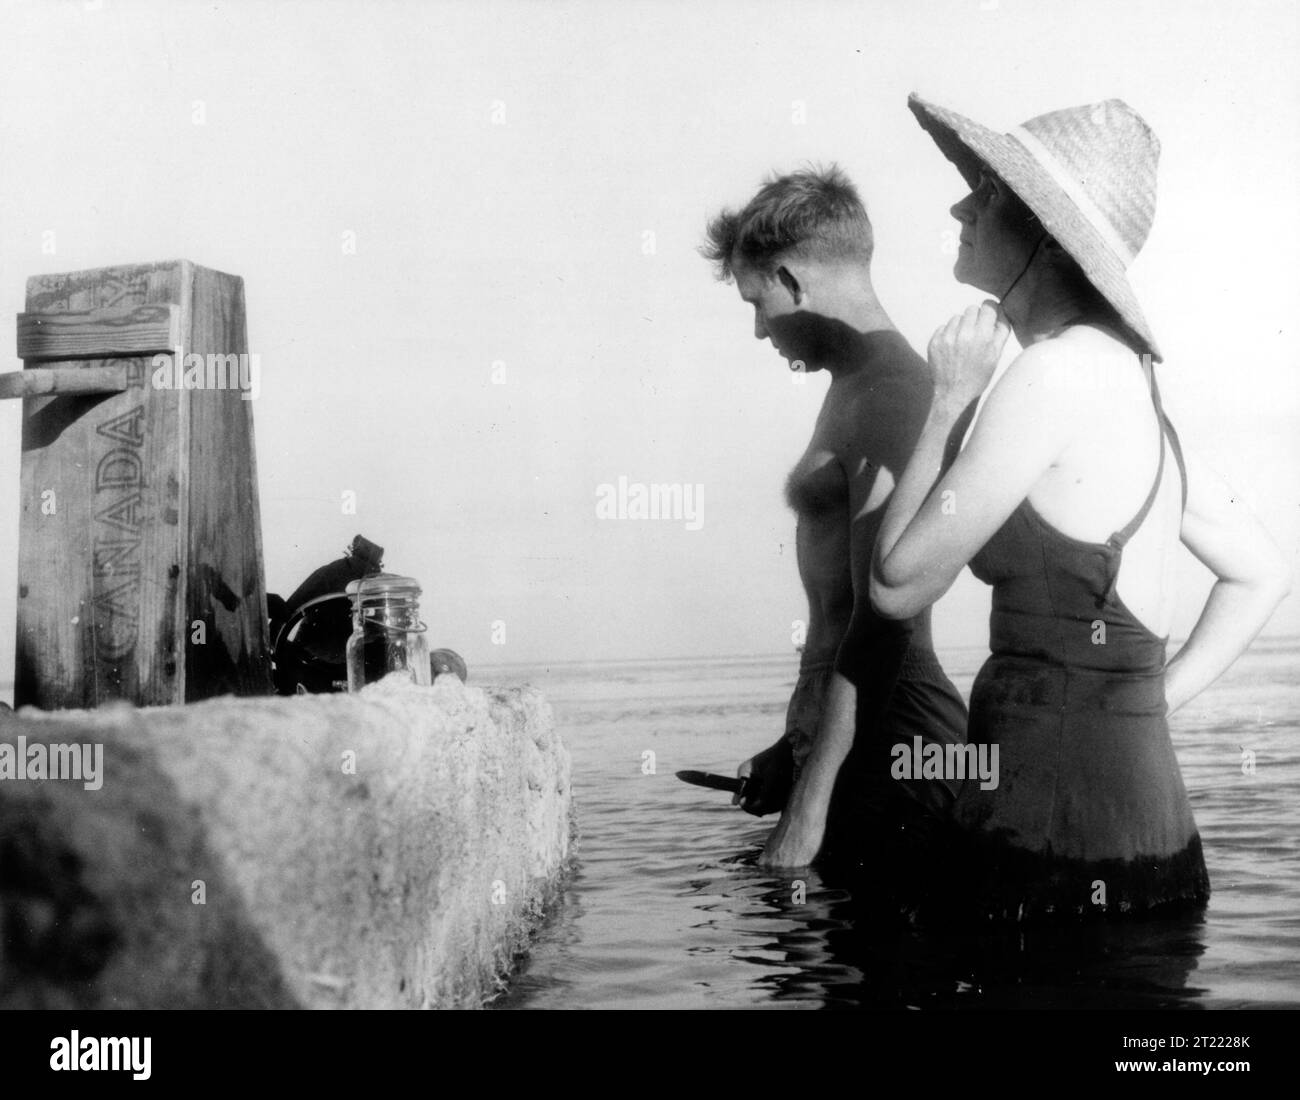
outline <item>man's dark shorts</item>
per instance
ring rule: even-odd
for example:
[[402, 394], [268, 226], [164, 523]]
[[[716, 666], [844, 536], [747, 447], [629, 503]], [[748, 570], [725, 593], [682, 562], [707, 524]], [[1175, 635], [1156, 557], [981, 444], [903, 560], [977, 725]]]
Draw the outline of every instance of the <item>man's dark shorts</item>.
[[[837, 778], [819, 865], [834, 865], [870, 872], [911, 894], [935, 865], [944, 841], [949, 811], [958, 791], [960, 781], [941, 779], [894, 779], [890, 773], [895, 743], [911, 747], [917, 735], [927, 744], [965, 744], [968, 711], [931, 650], [912, 646], [905, 657], [888, 706], [875, 731], [856, 730], [854, 745]], [[833, 661], [802, 668], [787, 711], [786, 736], [791, 745], [797, 776], [810, 754], [834, 669]]]

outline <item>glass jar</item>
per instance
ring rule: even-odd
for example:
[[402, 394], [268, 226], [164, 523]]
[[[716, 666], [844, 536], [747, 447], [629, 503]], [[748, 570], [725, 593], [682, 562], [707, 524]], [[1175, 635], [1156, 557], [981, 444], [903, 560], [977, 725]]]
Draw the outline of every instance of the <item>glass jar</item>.
[[353, 630], [346, 647], [348, 691], [355, 692], [393, 672], [406, 670], [415, 684], [427, 686], [431, 684], [431, 662], [425, 635], [427, 628], [420, 620], [418, 600], [421, 590], [417, 581], [410, 577], [382, 573], [349, 583], [347, 590], [352, 600]]

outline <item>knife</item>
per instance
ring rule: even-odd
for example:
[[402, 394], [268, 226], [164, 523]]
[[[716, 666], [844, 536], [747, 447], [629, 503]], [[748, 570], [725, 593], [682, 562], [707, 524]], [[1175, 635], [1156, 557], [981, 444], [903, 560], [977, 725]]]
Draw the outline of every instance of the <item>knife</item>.
[[746, 782], [744, 778], [729, 777], [700, 771], [684, 770], [675, 773], [677, 778], [688, 783], [714, 789], [736, 793], [743, 791]]

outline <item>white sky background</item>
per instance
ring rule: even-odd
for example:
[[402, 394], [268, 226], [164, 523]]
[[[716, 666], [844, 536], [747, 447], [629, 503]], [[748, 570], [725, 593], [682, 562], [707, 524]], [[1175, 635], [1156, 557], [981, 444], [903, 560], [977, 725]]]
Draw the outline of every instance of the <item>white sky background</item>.
[[[950, 205], [965, 193], [959, 177], [905, 108], [911, 89], [1002, 130], [1047, 110], [1119, 95], [1145, 115], [1163, 142], [1157, 224], [1132, 276], [1167, 359], [1161, 378], [1178, 429], [1231, 479], [1293, 556], [1300, 537], [1300, 388], [1296, 347], [1299, 137], [1297, 4], [1030, 0], [575, 3], [78, 2], [0, 3], [0, 340], [16, 370], [14, 325], [28, 275], [182, 257], [245, 277], [250, 346], [261, 357], [262, 393], [254, 408], [268, 589], [286, 594], [360, 532], [386, 547], [386, 567], [421, 579], [432, 643], [457, 648], [470, 662], [791, 652], [791, 621], [806, 617], [781, 484], [810, 433], [826, 380], [796, 385], [771, 346], [752, 339], [752, 313], [695, 252], [709, 215], [747, 200], [768, 170], [837, 159], [860, 186], [877, 230], [876, 287], [897, 324], [918, 349], [950, 314], [982, 296], [953, 280]], [[12, 670], [19, 502], [19, 402], [0, 404], [0, 681]], [[596, 487], [618, 480], [702, 484], [703, 523], [597, 519]], [[986, 643], [988, 591], [966, 574], [935, 612], [940, 645]], [[1209, 576], [1188, 558], [1180, 637], [1195, 619]], [[1269, 632], [1300, 633], [1300, 600], [1288, 600]], [[357, 515], [341, 514], [342, 490], [356, 491]], [[506, 645], [490, 644], [493, 620], [506, 623]]]

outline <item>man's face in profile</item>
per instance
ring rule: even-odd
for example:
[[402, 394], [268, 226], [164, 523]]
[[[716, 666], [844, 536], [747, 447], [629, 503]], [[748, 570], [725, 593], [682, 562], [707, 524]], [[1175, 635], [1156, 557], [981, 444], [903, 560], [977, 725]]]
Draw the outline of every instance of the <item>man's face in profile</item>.
[[843, 326], [822, 315], [810, 290], [810, 285], [817, 290], [816, 299], [821, 302], [830, 296], [826, 293], [832, 285], [833, 272], [818, 265], [793, 261], [778, 265], [771, 276], [751, 265], [738, 261], [733, 263], [732, 270], [741, 299], [753, 305], [755, 312], [754, 336], [758, 339], [768, 339], [793, 370], [812, 372], [822, 370], [839, 349]]
[[754, 307], [754, 335], [757, 340], [768, 339], [776, 350], [789, 362], [799, 359], [798, 349], [790, 346], [790, 339], [781, 339], [784, 332], [788, 337], [789, 321], [782, 321], [799, 311], [792, 288], [775, 274], [770, 275], [738, 259], [731, 267], [740, 298]]

